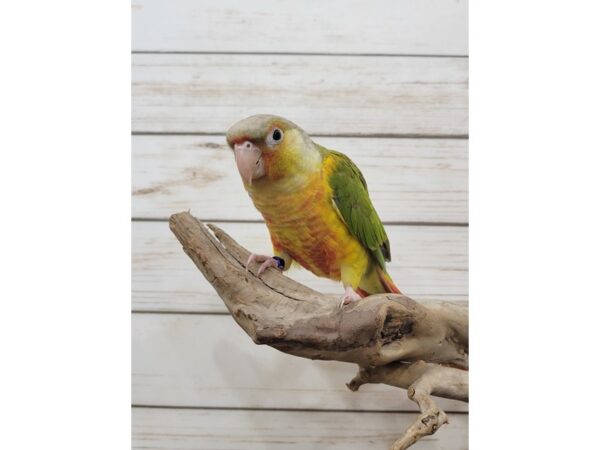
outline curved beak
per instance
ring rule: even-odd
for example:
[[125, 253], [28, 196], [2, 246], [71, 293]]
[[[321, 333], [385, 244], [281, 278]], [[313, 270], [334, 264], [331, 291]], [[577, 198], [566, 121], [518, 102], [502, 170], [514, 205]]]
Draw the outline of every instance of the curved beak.
[[256, 145], [249, 141], [246, 141], [240, 144], [235, 144], [234, 148], [235, 160], [240, 174], [244, 183], [244, 184], [251, 185], [253, 179], [258, 178], [263, 175], [262, 152]]

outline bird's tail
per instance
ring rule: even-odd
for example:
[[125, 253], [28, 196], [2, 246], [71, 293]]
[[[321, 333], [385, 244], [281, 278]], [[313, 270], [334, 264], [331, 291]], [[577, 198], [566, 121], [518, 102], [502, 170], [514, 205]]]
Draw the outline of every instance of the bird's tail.
[[362, 298], [377, 293], [391, 293], [402, 294], [398, 287], [397, 287], [388, 273], [384, 269], [377, 265], [375, 265], [375, 273], [367, 278], [365, 284], [361, 279], [361, 283], [356, 291]]
[[402, 293], [399, 289], [394, 283], [392, 279], [386, 271], [378, 267], [377, 268], [377, 273], [379, 277], [381, 284], [385, 288], [387, 293], [391, 293], [402, 294]]

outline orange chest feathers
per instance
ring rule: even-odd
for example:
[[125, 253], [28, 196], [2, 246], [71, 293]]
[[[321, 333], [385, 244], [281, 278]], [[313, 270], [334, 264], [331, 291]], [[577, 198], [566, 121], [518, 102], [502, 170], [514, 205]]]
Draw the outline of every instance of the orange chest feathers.
[[324, 173], [320, 172], [308, 179], [291, 181], [289, 185], [278, 189], [259, 189], [251, 193], [252, 200], [265, 219], [275, 250], [288, 253], [297, 263], [319, 276], [337, 280], [341, 279], [341, 265], [367, 265], [367, 254], [361, 244], [350, 233], [338, 214], [334, 205], [331, 189], [326, 181]]

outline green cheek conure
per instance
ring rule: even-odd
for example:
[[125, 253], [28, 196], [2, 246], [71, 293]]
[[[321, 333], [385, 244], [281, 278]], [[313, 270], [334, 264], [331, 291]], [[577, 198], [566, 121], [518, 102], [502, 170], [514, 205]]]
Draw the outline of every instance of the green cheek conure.
[[284, 118], [268, 115], [255, 115], [235, 123], [227, 132], [227, 141], [234, 153], [236, 163], [245, 187], [255, 206], [263, 216], [269, 230], [275, 257], [251, 254], [248, 263], [260, 262], [259, 275], [269, 267], [276, 267], [282, 270], [288, 269], [294, 261], [318, 276], [342, 282], [345, 288], [341, 303], [346, 304], [361, 297], [377, 293], [401, 293], [386, 271], [386, 261], [390, 261], [390, 244], [381, 221], [370, 200], [365, 180], [357, 166], [345, 155], [318, 145], [298, 126]]

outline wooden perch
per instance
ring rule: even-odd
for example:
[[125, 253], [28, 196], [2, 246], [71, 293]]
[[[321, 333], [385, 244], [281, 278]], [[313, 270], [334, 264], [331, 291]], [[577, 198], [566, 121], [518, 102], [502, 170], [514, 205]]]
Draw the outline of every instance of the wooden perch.
[[466, 302], [417, 302], [403, 295], [387, 294], [372, 295], [339, 309], [339, 296], [321, 294], [287, 277], [275, 269], [268, 269], [260, 278], [256, 276], [257, 267], [244, 268], [250, 253], [217, 226], [209, 225], [211, 232], [198, 220], [186, 212], [170, 216], [170, 228], [182, 245], [184, 250], [215, 289], [236, 321], [256, 344], [265, 344], [292, 355], [313, 359], [332, 360], [357, 363], [359, 367], [358, 375], [346, 385], [355, 392], [364, 383], [382, 383], [407, 389], [409, 398], [418, 404], [421, 414], [418, 419], [389, 449], [396, 450], [406, 449], [422, 437], [433, 433], [447, 421], [446, 413], [438, 408], [431, 395], [468, 402], [468, 310]]

